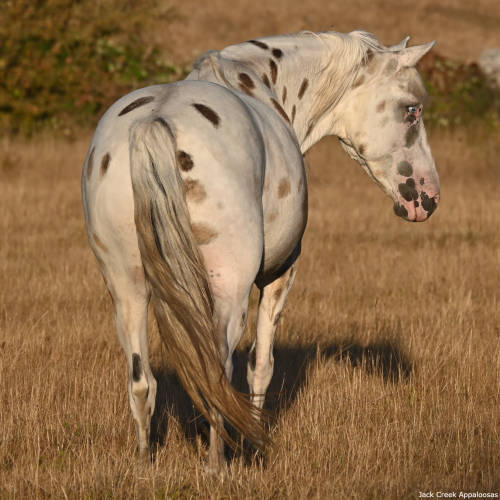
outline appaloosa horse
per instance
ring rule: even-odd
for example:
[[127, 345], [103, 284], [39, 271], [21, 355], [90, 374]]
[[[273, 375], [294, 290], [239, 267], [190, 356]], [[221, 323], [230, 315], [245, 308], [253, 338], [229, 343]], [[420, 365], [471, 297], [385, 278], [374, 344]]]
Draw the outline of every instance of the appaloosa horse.
[[[155, 407], [156, 383], [148, 362], [147, 311], [151, 296], [162, 338], [185, 388], [212, 425], [208, 467], [218, 469], [223, 456], [223, 438], [229, 439], [223, 425], [223, 417], [259, 447], [267, 438], [258, 417], [273, 370], [273, 340], [278, 321], [294, 279], [307, 217], [307, 181], [303, 154], [325, 135], [336, 135], [344, 147], [393, 200], [396, 214], [410, 221], [424, 221], [434, 212], [439, 200], [439, 182], [421, 118], [427, 92], [414, 66], [434, 43], [406, 48], [407, 39], [393, 47], [384, 47], [371, 35], [360, 31], [344, 34], [333, 32], [305, 33], [254, 40], [203, 54], [185, 81], [149, 87], [130, 93], [111, 106], [100, 121], [90, 147], [82, 177], [83, 200], [89, 239], [114, 303], [118, 335], [129, 365], [129, 402], [137, 425], [140, 454], [148, 456], [150, 420]], [[249, 357], [248, 372], [251, 402], [231, 387], [232, 355], [245, 330], [250, 292], [254, 283], [261, 289], [256, 338]]]

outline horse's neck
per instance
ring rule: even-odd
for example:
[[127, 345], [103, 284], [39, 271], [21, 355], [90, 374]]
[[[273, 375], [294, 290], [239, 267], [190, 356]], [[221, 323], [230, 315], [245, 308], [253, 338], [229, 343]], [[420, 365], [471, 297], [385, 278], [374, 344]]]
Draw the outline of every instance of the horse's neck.
[[300, 34], [265, 38], [228, 47], [219, 52], [209, 52], [199, 60], [193, 72], [188, 78], [192, 78], [213, 81], [234, 89], [241, 90], [265, 103], [276, 111], [292, 125], [303, 153], [324, 136], [331, 132], [331, 120], [325, 121], [325, 112], [335, 106], [336, 100], [345, 84], [340, 73], [331, 70], [336, 45], [332, 41], [315, 34]]

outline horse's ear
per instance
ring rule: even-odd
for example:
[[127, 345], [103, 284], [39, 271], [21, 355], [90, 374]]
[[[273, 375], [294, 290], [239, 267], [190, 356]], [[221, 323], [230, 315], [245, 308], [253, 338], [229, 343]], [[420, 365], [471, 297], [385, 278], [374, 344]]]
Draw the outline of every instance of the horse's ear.
[[402, 67], [414, 67], [423, 56], [434, 46], [436, 42], [432, 40], [432, 42], [425, 44], [402, 49], [398, 54], [399, 58], [399, 65]]
[[410, 36], [407, 36], [399, 43], [395, 45], [390, 47], [389, 50], [392, 52], [398, 52], [406, 48], [407, 44], [410, 39]]

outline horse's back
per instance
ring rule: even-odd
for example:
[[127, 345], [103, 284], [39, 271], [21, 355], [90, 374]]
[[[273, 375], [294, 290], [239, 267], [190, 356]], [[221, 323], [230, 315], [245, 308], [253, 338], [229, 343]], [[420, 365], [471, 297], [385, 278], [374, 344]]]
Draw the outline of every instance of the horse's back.
[[[175, 139], [177, 150], [185, 152], [190, 151], [191, 160], [198, 159], [197, 172], [205, 164], [211, 169], [221, 166], [230, 165], [225, 177], [239, 179], [242, 184], [248, 183], [246, 179], [240, 177], [250, 170], [258, 175], [265, 160], [262, 138], [251, 110], [235, 93], [219, 85], [207, 82], [191, 81], [182, 81], [174, 83], [147, 87], [128, 94], [117, 101], [107, 110], [98, 124], [90, 149], [94, 151], [93, 157], [99, 161], [107, 155], [111, 160], [118, 156], [120, 160], [114, 169], [106, 168], [99, 177], [95, 171], [88, 172], [88, 181], [111, 179], [114, 174], [126, 176], [129, 166], [127, 161], [130, 131], [134, 122], [162, 118], [169, 126]], [[195, 164], [190, 165], [193, 173]], [[213, 177], [218, 172], [212, 172]]]

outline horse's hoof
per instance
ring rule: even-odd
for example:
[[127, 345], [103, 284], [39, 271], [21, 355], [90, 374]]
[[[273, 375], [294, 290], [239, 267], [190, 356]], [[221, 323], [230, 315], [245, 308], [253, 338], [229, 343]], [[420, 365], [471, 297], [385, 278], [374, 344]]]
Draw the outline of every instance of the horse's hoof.
[[214, 464], [212, 464], [208, 462], [203, 465], [203, 469], [204, 473], [208, 476], [217, 477], [221, 479], [225, 478], [227, 475], [227, 468], [226, 464], [222, 464], [218, 463]]

